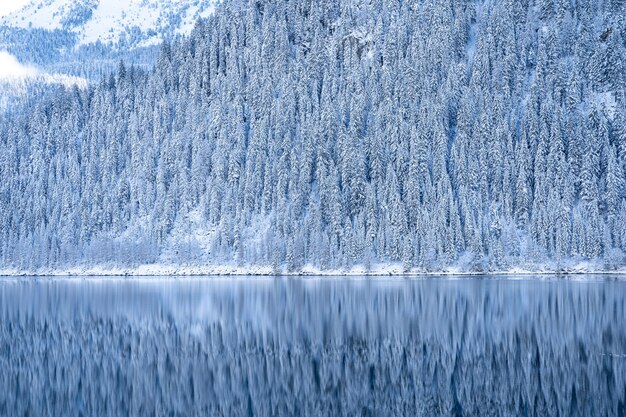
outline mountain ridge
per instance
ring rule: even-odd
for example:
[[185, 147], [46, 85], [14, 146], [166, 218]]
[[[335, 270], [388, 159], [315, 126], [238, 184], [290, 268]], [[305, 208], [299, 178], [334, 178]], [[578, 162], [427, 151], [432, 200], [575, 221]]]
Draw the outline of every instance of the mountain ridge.
[[33, 0], [23, 8], [0, 19], [0, 24], [9, 27], [25, 29], [42, 29], [50, 31], [61, 30], [77, 34], [77, 46], [86, 45], [100, 42], [106, 45], [128, 45], [134, 47], [149, 46], [159, 43], [164, 37], [188, 34], [198, 19], [208, 17], [214, 10], [215, 0], [182, 1], [164, 0]]

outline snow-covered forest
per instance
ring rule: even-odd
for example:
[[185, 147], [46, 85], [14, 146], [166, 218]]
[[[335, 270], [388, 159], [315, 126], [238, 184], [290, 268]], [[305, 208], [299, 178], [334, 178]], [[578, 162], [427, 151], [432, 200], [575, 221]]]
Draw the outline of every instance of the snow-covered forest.
[[99, 264], [132, 266], [147, 263], [269, 265], [280, 271], [297, 271], [306, 266], [329, 270], [396, 262], [408, 270], [437, 270], [456, 266], [471, 270], [502, 269], [592, 261], [607, 269], [626, 264], [626, 2], [619, 0], [455, 0], [451, 1], [353, 0], [224, 0], [209, 19], [199, 22], [190, 37], [163, 45], [155, 68], [146, 70], [121, 63], [117, 71], [86, 89], [57, 87], [56, 93], [0, 117], [0, 269], [30, 270]]

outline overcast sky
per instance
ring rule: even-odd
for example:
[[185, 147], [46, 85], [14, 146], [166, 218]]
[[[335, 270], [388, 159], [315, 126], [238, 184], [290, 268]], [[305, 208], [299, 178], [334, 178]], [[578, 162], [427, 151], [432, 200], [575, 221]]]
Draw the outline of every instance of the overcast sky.
[[22, 7], [27, 4], [29, 0], [0, 0], [0, 18]]

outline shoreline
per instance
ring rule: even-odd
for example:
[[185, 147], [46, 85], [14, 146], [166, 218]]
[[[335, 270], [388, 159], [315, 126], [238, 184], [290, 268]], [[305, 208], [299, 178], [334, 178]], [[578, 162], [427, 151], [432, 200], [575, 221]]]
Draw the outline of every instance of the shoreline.
[[306, 267], [292, 272], [281, 270], [277, 271], [270, 267], [238, 267], [229, 265], [185, 266], [161, 265], [155, 264], [129, 268], [111, 267], [107, 266], [29, 271], [12, 269], [0, 270], [0, 277], [11, 278], [22, 278], [26, 277], [41, 278], [45, 277], [58, 278], [76, 278], [87, 277], [100, 278], [181, 277], [246, 277], [250, 278], [285, 277], [301, 277], [305, 278], [318, 277], [356, 278], [360, 277], [367, 278], [385, 277], [392, 278], [479, 277], [545, 277], [579, 277], [585, 275], [600, 277], [614, 276], [626, 278], [626, 266], [618, 269], [603, 269], [588, 264], [559, 269], [547, 267], [534, 269], [517, 267], [505, 270], [492, 270], [482, 271], [451, 268], [433, 271], [415, 270], [406, 271], [399, 265], [379, 265], [369, 269], [359, 266], [346, 270], [335, 269], [331, 270], [320, 270], [310, 267]]

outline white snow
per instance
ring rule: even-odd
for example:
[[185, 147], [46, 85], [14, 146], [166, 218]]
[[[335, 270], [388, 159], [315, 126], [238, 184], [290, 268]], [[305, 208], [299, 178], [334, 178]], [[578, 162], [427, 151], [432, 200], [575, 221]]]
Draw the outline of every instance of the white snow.
[[[467, 43], [466, 46], [465, 51], [468, 58], [468, 68], [471, 68], [474, 60], [474, 56], [476, 51], [478, 25], [475, 20], [470, 26]], [[479, 3], [475, 6], [476, 8], [476, 19], [477, 21], [482, 12], [482, 7]]]
[[606, 92], [602, 93], [597, 93], [595, 97], [595, 104], [600, 108], [604, 108], [606, 111], [606, 113], [611, 120], [613, 120], [617, 109], [617, 102], [615, 96], [612, 92]]
[[10, 14], [20, 9], [25, 6], [28, 2], [28, 0], [3, 0], [0, 4], [0, 18]]
[[74, 86], [74, 85], [81, 89], [85, 89], [88, 85], [88, 81], [81, 77], [74, 76], [58, 73], [51, 74], [47, 73], [41, 73], [38, 78], [42, 82], [48, 84], [59, 84], [63, 85], [68, 88]]
[[492, 277], [501, 276], [512, 278], [518, 277], [539, 276], [549, 278], [555, 276], [568, 277], [568, 279], [587, 279], [593, 276], [615, 276], [621, 279], [626, 278], [626, 268], [608, 269], [602, 264], [589, 261], [581, 261], [564, 266], [548, 265], [530, 265], [526, 267], [516, 267], [478, 272], [456, 267], [450, 267], [440, 270], [430, 270], [412, 269], [406, 272], [400, 263], [380, 264], [372, 265], [369, 269], [362, 265], [357, 265], [349, 269], [323, 270], [308, 266], [296, 271], [276, 270], [267, 265], [238, 266], [234, 264], [179, 265], [168, 263], [159, 263], [142, 265], [135, 267], [126, 267], [114, 265], [78, 266], [69, 268], [30, 270], [0, 269], [0, 277], [25, 276], [74, 277], [119, 277], [123, 276], [136, 277], [216, 277], [270, 276], [340, 277], [431, 277], [440, 276], [453, 277], [488, 276]]

